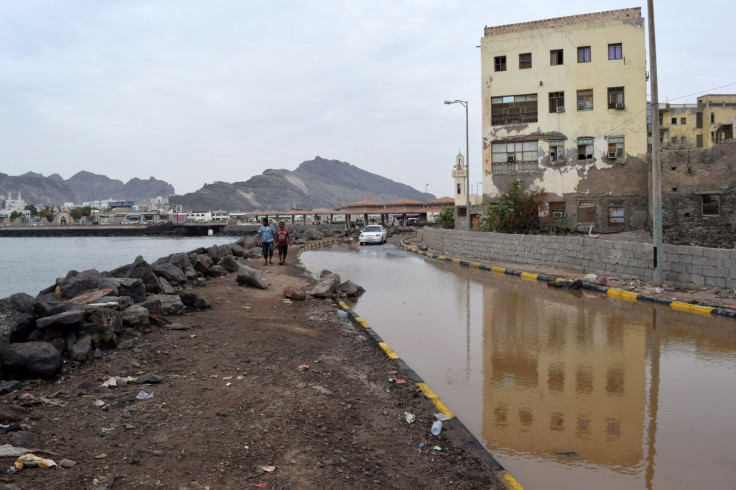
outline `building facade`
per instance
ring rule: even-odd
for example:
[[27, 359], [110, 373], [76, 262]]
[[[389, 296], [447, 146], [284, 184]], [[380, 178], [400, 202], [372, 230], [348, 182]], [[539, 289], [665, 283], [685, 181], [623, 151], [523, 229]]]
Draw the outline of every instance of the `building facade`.
[[610, 11], [485, 28], [481, 44], [482, 136], [483, 196], [491, 203], [505, 192], [514, 180], [521, 180], [525, 190], [545, 190], [548, 195], [548, 206], [539, 213], [543, 221], [566, 220], [569, 226], [605, 232], [641, 228], [648, 222], [647, 201], [649, 176], [647, 158], [647, 124], [645, 23], [639, 8]]

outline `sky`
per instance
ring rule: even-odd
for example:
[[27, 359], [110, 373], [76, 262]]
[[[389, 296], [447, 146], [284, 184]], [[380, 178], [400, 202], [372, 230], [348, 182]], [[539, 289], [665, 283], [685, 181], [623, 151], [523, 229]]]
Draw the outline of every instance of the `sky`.
[[[647, 22], [647, 3], [611, 0], [602, 5], [587, 1], [322, 0], [255, 1], [251, 0], [84, 0], [0, 0], [0, 172], [18, 176], [30, 171], [48, 176], [56, 173], [67, 179], [83, 169], [123, 181], [153, 177], [170, 182], [178, 195], [194, 191], [213, 181], [241, 182], [272, 168], [292, 170], [315, 157], [340, 160], [438, 197], [453, 195], [452, 169], [458, 150], [465, 154], [465, 110], [460, 104], [444, 105], [446, 100], [468, 100], [470, 182], [473, 193], [481, 180], [481, 124], [480, 41], [485, 27], [639, 6]], [[732, 0], [692, 2], [672, 0], [655, 2], [659, 102], [696, 103], [696, 97], [707, 93], [736, 93], [736, 59], [725, 41], [732, 32], [736, 6]]]

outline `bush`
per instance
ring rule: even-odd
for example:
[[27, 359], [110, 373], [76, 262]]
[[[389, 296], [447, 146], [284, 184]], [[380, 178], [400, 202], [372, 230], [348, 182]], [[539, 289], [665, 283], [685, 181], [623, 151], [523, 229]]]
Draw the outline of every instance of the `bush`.
[[439, 214], [437, 218], [437, 222], [442, 229], [454, 229], [455, 225], [454, 212], [454, 207], [445, 207]]
[[522, 184], [521, 180], [514, 180], [508, 190], [498, 202], [489, 204], [485, 215], [480, 218], [478, 228], [482, 231], [487, 231], [505, 233], [516, 233], [521, 232], [526, 233], [539, 228], [539, 222], [538, 213], [547, 196], [545, 190], [522, 192]]

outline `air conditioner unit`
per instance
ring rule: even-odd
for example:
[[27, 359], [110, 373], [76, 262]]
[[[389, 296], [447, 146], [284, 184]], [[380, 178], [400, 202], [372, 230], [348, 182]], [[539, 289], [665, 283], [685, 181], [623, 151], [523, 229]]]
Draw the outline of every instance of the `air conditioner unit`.
[[624, 109], [624, 104], [622, 103], [616, 103], [615, 106], [616, 109]]
[[515, 155], [511, 154], [508, 154], [507, 157], [507, 162], [514, 162], [515, 160]]
[[556, 112], [559, 113], [564, 113], [565, 111], [565, 107], [563, 106], [559, 106], [556, 108]]
[[563, 216], [563, 212], [561, 211], [553, 211], [553, 213], [552, 213], [554, 218], [562, 218]]
[[608, 158], [611, 159], [616, 159], [617, 155], [617, 153], [615, 152], [609, 152], [608, 154]]

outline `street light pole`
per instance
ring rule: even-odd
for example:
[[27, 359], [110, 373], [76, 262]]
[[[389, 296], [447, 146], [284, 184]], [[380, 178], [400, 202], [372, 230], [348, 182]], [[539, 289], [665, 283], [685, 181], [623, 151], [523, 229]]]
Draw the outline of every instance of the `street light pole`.
[[465, 109], [466, 135], [466, 153], [465, 157], [466, 175], [466, 183], [465, 187], [466, 201], [466, 231], [470, 231], [470, 204], [469, 195], [470, 187], [469, 182], [470, 178], [469, 171], [469, 141], [468, 118], [468, 100], [445, 100], [444, 103], [449, 105], [451, 104], [458, 103], [462, 105]]

